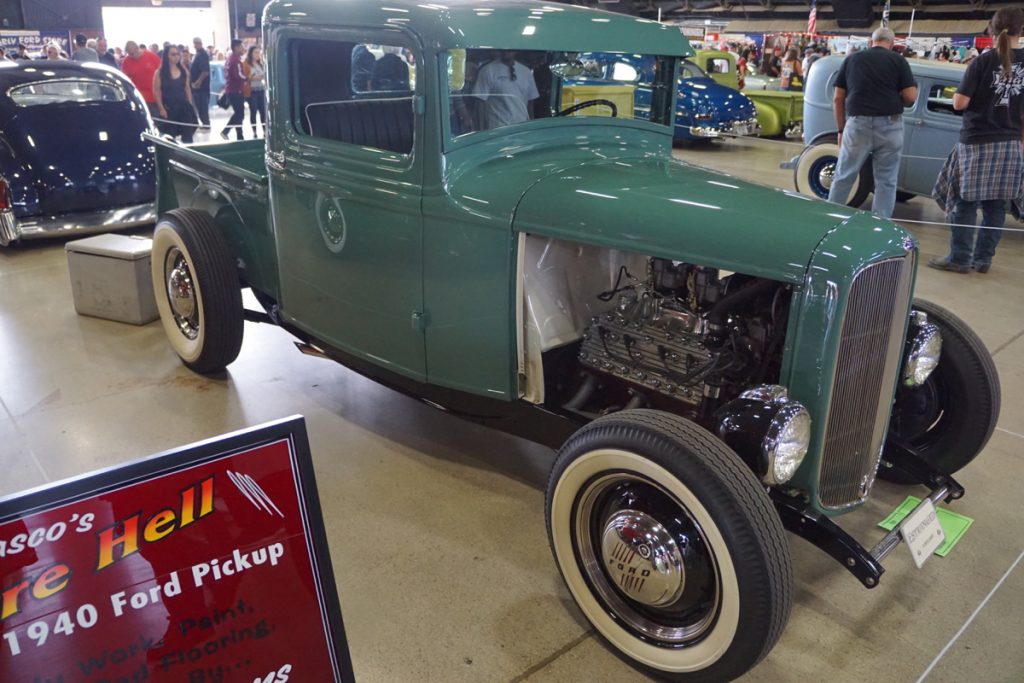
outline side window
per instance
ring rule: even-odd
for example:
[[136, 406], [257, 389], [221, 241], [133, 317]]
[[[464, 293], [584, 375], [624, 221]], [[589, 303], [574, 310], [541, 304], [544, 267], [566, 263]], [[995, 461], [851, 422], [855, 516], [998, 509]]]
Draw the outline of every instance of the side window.
[[953, 96], [957, 90], [955, 85], [939, 83], [931, 85], [928, 93], [927, 110], [951, 117], [962, 118], [962, 112], [956, 111], [953, 107]]
[[729, 60], [724, 58], [709, 58], [706, 67], [709, 73], [727, 74], [730, 70], [729, 65]]
[[[411, 153], [414, 142], [414, 105], [415, 69], [412, 50], [408, 46], [367, 41], [297, 39], [290, 43], [291, 80], [294, 85], [292, 114], [295, 127], [303, 135], [403, 154]], [[394, 36], [389, 36], [392, 43], [398, 43]]]

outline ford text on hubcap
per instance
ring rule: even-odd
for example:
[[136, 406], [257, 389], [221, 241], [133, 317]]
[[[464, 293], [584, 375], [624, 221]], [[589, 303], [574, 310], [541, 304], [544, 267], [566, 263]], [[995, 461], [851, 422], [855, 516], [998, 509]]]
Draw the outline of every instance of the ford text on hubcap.
[[591, 482], [577, 498], [574, 531], [577, 556], [586, 579], [609, 613], [617, 615], [624, 627], [642, 639], [664, 647], [683, 647], [697, 642], [709, 631], [717, 616], [720, 592], [717, 565], [700, 528], [685, 508], [660, 486], [636, 475], [620, 473], [602, 476]]

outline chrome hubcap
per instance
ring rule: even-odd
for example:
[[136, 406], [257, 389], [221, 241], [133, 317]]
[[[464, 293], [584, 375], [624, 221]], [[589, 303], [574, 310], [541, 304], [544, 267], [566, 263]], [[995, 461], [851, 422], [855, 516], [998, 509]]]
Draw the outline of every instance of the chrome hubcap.
[[664, 527], [648, 514], [633, 510], [626, 510], [612, 516], [606, 525], [603, 533], [602, 554], [607, 569], [619, 590], [627, 597], [647, 605], [658, 607], [669, 605], [677, 601], [683, 592], [685, 580], [685, 571], [683, 558], [675, 541]]
[[822, 187], [826, 189], [830, 189], [832, 185], [836, 169], [836, 163], [832, 162], [823, 166], [819, 173], [819, 182]]
[[189, 265], [181, 251], [175, 247], [168, 251], [165, 261], [165, 277], [167, 296], [173, 318], [180, 331], [189, 339], [195, 339], [199, 332], [198, 307], [195, 289]]
[[574, 506], [573, 541], [578, 563], [591, 590], [607, 612], [625, 628], [641, 639], [666, 648], [686, 647], [700, 641], [713, 627], [718, 615], [721, 591], [719, 571], [713, 553], [699, 526], [684, 505], [657, 483], [631, 473], [618, 472], [596, 477], [578, 493]]

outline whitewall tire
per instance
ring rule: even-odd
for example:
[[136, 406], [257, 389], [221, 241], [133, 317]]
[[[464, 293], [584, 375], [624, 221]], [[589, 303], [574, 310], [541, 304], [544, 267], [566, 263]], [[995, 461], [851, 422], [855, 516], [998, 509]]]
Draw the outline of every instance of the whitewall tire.
[[244, 326], [240, 287], [235, 263], [226, 240], [209, 215], [195, 209], [175, 209], [161, 216], [154, 231], [151, 274], [156, 302], [162, 325], [172, 347], [185, 365], [196, 372], [205, 373], [219, 372], [234, 360], [240, 351]]
[[[827, 200], [836, 168], [839, 154], [839, 148], [834, 141], [822, 141], [814, 144], [804, 149], [799, 158], [794, 175], [795, 186], [801, 194]], [[861, 170], [855, 181], [846, 204], [852, 207], [860, 207], [866, 200], [870, 194], [872, 182], [870, 160]]]
[[792, 596], [792, 572], [787, 542], [780, 520], [763, 488], [739, 457], [707, 431], [677, 416], [652, 409], [620, 412], [594, 421], [572, 436], [559, 453], [547, 489], [546, 519], [552, 551], [570, 593], [589, 622], [618, 654], [652, 674], [675, 681], [724, 681], [740, 676], [762, 659], [773, 646], [788, 618]]

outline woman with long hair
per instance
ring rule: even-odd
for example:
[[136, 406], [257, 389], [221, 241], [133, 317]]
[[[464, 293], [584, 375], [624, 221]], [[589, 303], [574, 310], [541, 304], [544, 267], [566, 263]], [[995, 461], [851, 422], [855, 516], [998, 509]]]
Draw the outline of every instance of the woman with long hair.
[[163, 50], [160, 67], [153, 75], [153, 93], [159, 115], [162, 121], [158, 123], [159, 130], [166, 135], [180, 136], [183, 143], [191, 143], [193, 139], [193, 124], [196, 120], [192, 103], [188, 72], [181, 65], [181, 52], [177, 46], [171, 45]]
[[[1002, 232], [1008, 202], [1020, 199], [1024, 193], [1024, 152], [1022, 148], [1022, 119], [1024, 113], [1024, 52], [1018, 46], [1024, 26], [1024, 10], [1017, 8], [1002, 8], [997, 11], [990, 23], [990, 32], [996, 39], [996, 48], [973, 60], [968, 67], [953, 98], [954, 109], [963, 113], [960, 137], [937, 180], [933, 195], [945, 212], [952, 231], [949, 255], [928, 261], [930, 267], [958, 273], [988, 272]], [[979, 207], [982, 214], [982, 229], [975, 228]]]
[[262, 49], [255, 44], [249, 47], [244, 63], [243, 69], [247, 79], [248, 89], [246, 95], [250, 112], [250, 122], [255, 139], [259, 135], [256, 123], [257, 112], [261, 123], [260, 132], [264, 132], [266, 126], [265, 67], [262, 57]]
[[780, 78], [780, 85], [783, 90], [798, 91], [802, 91], [803, 72], [801, 62], [798, 55], [798, 50], [794, 47], [790, 47], [786, 53], [782, 63]]

